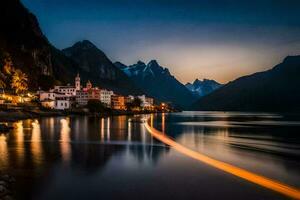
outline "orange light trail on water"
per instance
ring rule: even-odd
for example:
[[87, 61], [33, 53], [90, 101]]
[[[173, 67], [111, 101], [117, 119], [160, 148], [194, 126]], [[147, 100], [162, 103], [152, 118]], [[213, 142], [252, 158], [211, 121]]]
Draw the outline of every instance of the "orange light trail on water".
[[229, 164], [221, 161], [216, 160], [198, 152], [192, 150], [176, 142], [167, 136], [163, 133], [157, 130], [149, 125], [149, 119], [145, 125], [147, 130], [151, 133], [152, 136], [164, 143], [170, 146], [181, 153], [194, 159], [205, 163], [216, 168], [236, 176], [244, 179], [251, 182], [264, 187], [280, 193], [294, 199], [300, 199], [300, 190], [297, 189], [285, 184], [254, 173], [235, 166]]

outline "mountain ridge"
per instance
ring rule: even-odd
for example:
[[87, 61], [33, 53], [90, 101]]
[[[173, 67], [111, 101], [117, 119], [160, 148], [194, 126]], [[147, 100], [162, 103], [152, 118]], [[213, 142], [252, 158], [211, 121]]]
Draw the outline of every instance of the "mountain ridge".
[[279, 112], [294, 111], [300, 111], [300, 87], [299, 89], [300, 81], [299, 79], [300, 75], [300, 56], [288, 56], [279, 64], [268, 70], [241, 77], [225, 85], [221, 88], [202, 98], [192, 105], [190, 109], [201, 110], [210, 110], [233, 111], [275, 111]]
[[115, 65], [124, 71], [127, 75], [129, 77], [146, 92], [146, 93], [160, 101], [171, 102], [175, 105], [181, 108], [186, 108], [190, 105], [192, 101], [196, 100], [196, 99], [189, 90], [172, 75], [167, 68], [160, 66], [156, 60], [150, 60], [147, 64], [141, 61], [139, 61], [132, 65], [127, 66], [120, 62], [116, 62]]
[[101, 50], [94, 44], [88, 40], [84, 40], [77, 42], [70, 47], [66, 48], [62, 50], [63, 54], [68, 57], [75, 61], [81, 70], [87, 73], [90, 77], [85, 77], [85, 79], [90, 79], [94, 82], [98, 84], [98, 86], [113, 90], [118, 93], [125, 94], [142, 94], [142, 90], [135, 86], [131, 80], [126, 76], [124, 72], [114, 65], [111, 61], [102, 50]]
[[205, 96], [209, 94], [215, 90], [219, 89], [222, 85], [214, 80], [207, 79], [203, 79], [202, 81], [198, 79], [195, 79], [193, 83], [189, 83], [189, 82], [184, 85], [196, 96], [200, 98], [201, 97]]
[[[0, 65], [2, 69], [9, 59], [15, 68], [16, 68], [27, 74], [29, 78], [29, 90], [35, 90], [41, 87], [43, 89], [48, 89], [55, 84], [61, 84], [74, 83], [74, 78], [79, 72], [83, 81], [90, 79], [95, 85], [107, 88], [112, 89], [121, 94], [140, 94], [143, 92], [133, 84], [122, 71], [115, 67], [102, 51], [101, 51], [93, 44], [86, 40], [82, 41], [87, 49], [90, 48], [97, 49], [99, 57], [104, 59], [98, 62], [103, 62], [106, 67], [104, 71], [107, 77], [103, 77], [103, 74], [96, 70], [86, 70], [78, 59], [75, 59], [70, 56], [66, 56], [64, 52], [54, 47], [43, 33], [39, 25], [38, 20], [33, 13], [32, 13], [22, 4], [20, 0], [3, 0], [0, 5], [4, 8], [0, 14], [0, 25], [5, 28], [1, 29], [0, 34]], [[112, 68], [112, 70], [107, 70], [107, 66]]]

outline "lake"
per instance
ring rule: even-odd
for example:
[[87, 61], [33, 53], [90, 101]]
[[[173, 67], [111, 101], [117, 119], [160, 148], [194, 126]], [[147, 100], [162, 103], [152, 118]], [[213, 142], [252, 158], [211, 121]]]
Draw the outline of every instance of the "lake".
[[[12, 175], [16, 180], [14, 187], [16, 199], [145, 199], [288, 199], [287, 197], [224, 172], [182, 154], [170, 147], [153, 138], [142, 123], [129, 120], [131, 116], [118, 116], [103, 118], [80, 116], [71, 116], [24, 120], [12, 123], [15, 128], [8, 135], [0, 134], [0, 173]], [[213, 112], [180, 112], [182, 113], [158, 114], [152, 115], [151, 119], [154, 127], [184, 146], [213, 158], [281, 182], [300, 189], [300, 117], [296, 115], [289, 115], [265, 113]], [[151, 115], [143, 115], [142, 118], [147, 118]]]

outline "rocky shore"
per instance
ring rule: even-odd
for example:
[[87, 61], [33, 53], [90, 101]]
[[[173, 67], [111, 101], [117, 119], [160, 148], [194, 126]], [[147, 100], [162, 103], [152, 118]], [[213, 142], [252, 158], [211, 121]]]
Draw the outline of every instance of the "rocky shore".
[[0, 199], [3, 200], [12, 200], [14, 199], [13, 195], [14, 191], [14, 186], [15, 180], [12, 176], [5, 174], [1, 174], [0, 172]]

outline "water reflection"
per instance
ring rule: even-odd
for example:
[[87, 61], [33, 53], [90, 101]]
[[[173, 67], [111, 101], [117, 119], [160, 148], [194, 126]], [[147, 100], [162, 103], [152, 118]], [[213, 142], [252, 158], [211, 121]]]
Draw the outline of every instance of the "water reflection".
[[[193, 200], [208, 196], [215, 200], [215, 192], [208, 189], [209, 185], [215, 187], [215, 180], [222, 180], [218, 198], [223, 198], [226, 191], [231, 191], [232, 187], [239, 187], [242, 182], [236, 182], [229, 177], [212, 170], [208, 167], [195, 162], [180, 155], [171, 148], [151, 137], [142, 123], [129, 121], [131, 117], [125, 116], [108, 117], [100, 118], [81, 116], [75, 117], [62, 117], [20, 121], [13, 124], [15, 128], [6, 136], [0, 134], [0, 169], [16, 176], [18, 188], [19, 199], [64, 199], [72, 198], [81, 199], [83, 193], [96, 199], [102, 198], [107, 199], [126, 197], [133, 199], [140, 199], [141, 194], [147, 199], [153, 199], [160, 195], [167, 199], [183, 199], [179, 197], [188, 197]], [[185, 112], [177, 114], [150, 115], [150, 123], [182, 144], [211, 156], [271, 177], [275, 177], [284, 182], [299, 186], [300, 172], [299, 160], [289, 156], [297, 156], [299, 151], [299, 144], [298, 127], [294, 123], [288, 127], [283, 125], [283, 121], [298, 121], [292, 117], [287, 119], [279, 115], [271, 116], [266, 114], [212, 113], [196, 113]], [[244, 186], [245, 188], [235, 192], [237, 198], [243, 198], [247, 193], [251, 197], [267, 197], [274, 197], [269, 192], [253, 191], [253, 187]], [[274, 122], [263, 125], [262, 121], [267, 119]], [[156, 186], [160, 186], [167, 191], [158, 190]], [[197, 188], [197, 191], [189, 192], [191, 188]], [[275, 128], [271, 125], [280, 121]], [[253, 121], [258, 121], [258, 125], [254, 125]], [[131, 188], [140, 188], [133, 192]], [[199, 182], [207, 183], [199, 186]], [[282, 155], [275, 153], [279, 151]]]
[[[108, 118], [101, 118], [100, 127], [100, 131], [101, 141], [102, 141], [105, 142], [103, 141], [109, 142], [111, 138], [111, 121], [110, 117], [106, 117]], [[117, 127], [121, 126], [120, 125], [119, 121], [115, 121], [117, 122]]]
[[107, 141], [111, 140], [110, 139], [110, 117], [108, 117], [107, 120], [107, 129], [106, 127], [107, 133]]
[[164, 132], [159, 131], [153, 127], [150, 127], [148, 123], [146, 125], [147, 130], [156, 138], [164, 143], [169, 145], [178, 151], [185, 155], [189, 157], [207, 164], [218, 169], [228, 173], [249, 181], [256, 184], [272, 190], [292, 198], [300, 199], [300, 190], [294, 187], [285, 184], [280, 182], [257, 174], [224, 162], [214, 159], [203, 154], [199, 152], [191, 150], [191, 149], [182, 145], [170, 138], [170, 137], [166, 136]]
[[60, 119], [61, 127], [60, 135], [61, 133], [60, 140], [61, 155], [64, 162], [64, 163], [68, 163], [70, 161], [71, 155], [71, 147], [70, 140], [71, 142], [70, 136], [70, 132], [71, 130], [69, 126], [70, 120], [69, 118], [65, 118], [67, 119]]
[[128, 134], [127, 138], [128, 142], [131, 142], [132, 128], [132, 122], [128, 121], [128, 133], [126, 134]]
[[161, 124], [162, 127], [161, 128], [162, 132], [165, 133], [165, 115], [167, 114], [163, 113], [162, 112], [161, 121], [162, 121]]
[[[296, 126], [300, 121], [298, 116], [287, 116], [275, 114], [259, 113], [244, 113], [230, 112], [226, 113], [210, 112], [182, 112], [184, 113], [168, 115], [163, 120], [163, 116], [157, 118], [155, 125], [158, 129], [164, 125], [163, 121], [167, 120], [165, 131], [168, 134], [179, 143], [211, 157], [266, 176], [295, 186], [300, 187], [300, 155], [300, 138], [298, 132], [300, 126]], [[273, 121], [265, 123], [266, 119]]]
[[9, 165], [8, 162], [9, 164], [8, 158], [9, 160], [8, 149], [7, 140], [7, 136], [3, 134], [0, 134], [0, 161], [1, 165], [0, 169], [7, 169]]
[[19, 165], [20, 166], [22, 166], [23, 163], [25, 158], [24, 151], [25, 151], [24, 146], [24, 132], [23, 121], [21, 121], [14, 124], [15, 129], [15, 133], [14, 135], [16, 138], [16, 158]]
[[105, 134], [104, 131], [105, 130], [104, 125], [104, 118], [101, 118], [101, 141], [104, 141]]
[[34, 158], [35, 166], [40, 164], [42, 161], [42, 151], [41, 134], [41, 130], [40, 125], [38, 120], [34, 120], [31, 124], [32, 124], [31, 142], [30, 144], [31, 146], [31, 153]]
[[50, 137], [50, 141], [51, 140], [55, 139], [53, 138], [55, 129], [55, 122], [54, 118], [48, 118], [45, 123], [47, 123], [46, 127], [48, 128]]

